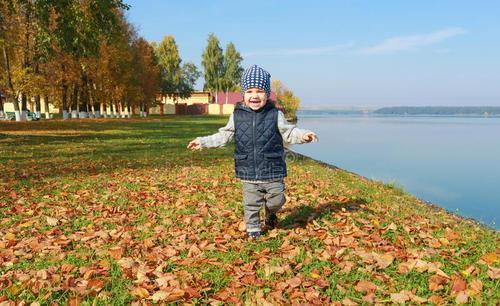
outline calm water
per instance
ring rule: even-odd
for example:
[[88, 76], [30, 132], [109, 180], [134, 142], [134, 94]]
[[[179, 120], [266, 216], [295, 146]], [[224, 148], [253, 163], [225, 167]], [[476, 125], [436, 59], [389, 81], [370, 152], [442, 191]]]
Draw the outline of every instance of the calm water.
[[315, 115], [299, 114], [298, 126], [315, 131], [320, 139], [318, 143], [293, 146], [296, 151], [372, 179], [395, 183], [416, 196], [467, 217], [472, 217], [499, 230], [500, 208], [500, 118], [440, 117], [390, 117], [337, 115]]

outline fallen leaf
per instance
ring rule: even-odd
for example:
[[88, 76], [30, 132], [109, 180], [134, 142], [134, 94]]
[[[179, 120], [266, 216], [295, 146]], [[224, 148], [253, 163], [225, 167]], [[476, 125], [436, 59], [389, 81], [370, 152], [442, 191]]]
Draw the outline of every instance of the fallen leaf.
[[443, 288], [443, 285], [448, 283], [448, 279], [440, 275], [435, 274], [437, 275], [432, 275], [429, 279], [429, 285], [428, 283], [429, 290], [434, 291], [435, 291], [439, 290]]
[[451, 293], [454, 294], [455, 294], [466, 289], [467, 285], [467, 284], [464, 280], [464, 279], [459, 276], [453, 276], [452, 278], [452, 282]]
[[288, 280], [287, 283], [291, 288], [294, 288], [300, 286], [302, 282], [301, 278], [297, 277], [295, 277], [293, 278]]
[[410, 300], [410, 297], [405, 293], [401, 292], [399, 293], [391, 293], [390, 296], [392, 302], [397, 303], [404, 303]]
[[169, 295], [169, 292], [168, 292], [164, 290], [161, 290], [156, 292], [151, 296], [151, 300], [152, 300], [156, 302], [165, 300]]
[[342, 301], [342, 305], [349, 306], [356, 306], [359, 304], [355, 302], [348, 298], [344, 298]]
[[360, 279], [354, 288], [356, 291], [361, 292], [372, 292], [376, 290], [377, 290], [378, 286], [373, 283], [373, 282], [361, 280]]
[[428, 301], [434, 304], [439, 305], [443, 304], [444, 303], [444, 299], [441, 297], [436, 295], [432, 295], [434, 296], [429, 297]]
[[168, 286], [169, 281], [176, 279], [176, 276], [171, 274], [169, 275], [165, 275], [161, 277], [156, 279], [156, 281], [159, 287], [164, 287]]
[[104, 285], [104, 281], [100, 279], [91, 279], [93, 280], [89, 280], [87, 284], [88, 287], [96, 291], [100, 291], [103, 287]]
[[469, 285], [470, 285], [471, 290], [475, 292], [476, 294], [482, 292], [483, 290], [483, 285], [482, 281], [478, 279], [475, 279], [471, 281]]
[[9, 240], [15, 240], [16, 238], [15, 234], [14, 234], [10, 232], [4, 235], [4, 239]]
[[132, 258], [128, 257], [126, 257], [119, 259], [117, 262], [119, 266], [125, 269], [129, 269], [133, 267], [135, 263], [135, 262]]
[[245, 232], [246, 230], [246, 225], [244, 221], [241, 221], [238, 226], [238, 230], [241, 232]]
[[466, 304], [468, 301], [469, 296], [468, 295], [465, 291], [462, 291], [458, 293], [455, 300], [456, 304]]
[[46, 219], [48, 225], [52, 226], [56, 226], [58, 224], [59, 220], [55, 218], [47, 216]]
[[490, 252], [492, 253], [486, 253], [480, 258], [488, 264], [492, 264], [499, 260], [496, 253]]
[[487, 274], [490, 278], [495, 280], [499, 278], [500, 278], [500, 268], [497, 268], [490, 266], [489, 267]]
[[389, 254], [385, 254], [379, 255], [375, 253], [374, 252], [374, 257], [377, 263], [377, 266], [382, 269], [384, 269], [391, 265], [394, 259], [394, 257], [393, 256]]
[[113, 258], [116, 260], [120, 259], [121, 258], [123, 254], [123, 249], [119, 246], [115, 246], [117, 247], [113, 247], [108, 250], [108, 254]]
[[147, 289], [140, 287], [135, 287], [135, 288], [131, 290], [131, 294], [136, 297], [139, 298], [145, 298], [149, 297], [149, 293]]
[[398, 266], [398, 272], [402, 274], [407, 273], [408, 273], [415, 267], [416, 263], [416, 261], [414, 260], [409, 260], [406, 262], [400, 263]]

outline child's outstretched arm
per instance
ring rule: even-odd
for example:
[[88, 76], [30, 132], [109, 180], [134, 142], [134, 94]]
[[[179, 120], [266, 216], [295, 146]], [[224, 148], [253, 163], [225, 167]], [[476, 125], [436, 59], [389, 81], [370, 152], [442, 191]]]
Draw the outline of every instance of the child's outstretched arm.
[[229, 118], [228, 122], [225, 127], [220, 128], [218, 132], [214, 134], [208, 136], [202, 137], [198, 137], [193, 140], [188, 144], [187, 148], [193, 150], [198, 150], [204, 148], [211, 148], [222, 147], [229, 143], [233, 139], [234, 135], [234, 124], [233, 113]]
[[279, 111], [278, 114], [278, 128], [280, 132], [285, 143], [290, 144], [300, 144], [310, 142], [314, 142], [318, 141], [318, 138], [314, 132], [305, 129], [301, 129], [297, 128], [295, 124], [289, 123], [285, 118], [283, 112]]

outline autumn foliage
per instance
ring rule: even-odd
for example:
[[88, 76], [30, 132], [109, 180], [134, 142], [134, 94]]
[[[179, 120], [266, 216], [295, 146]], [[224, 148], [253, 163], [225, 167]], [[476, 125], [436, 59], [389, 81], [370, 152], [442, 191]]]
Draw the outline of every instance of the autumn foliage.
[[193, 304], [299, 304], [344, 305], [401, 303], [416, 304], [494, 304], [499, 300], [498, 281], [500, 274], [498, 232], [425, 204], [397, 188], [368, 180], [340, 169], [331, 168], [297, 155], [288, 154], [287, 202], [279, 216], [281, 223], [279, 228], [265, 233], [260, 241], [247, 241], [242, 215], [241, 183], [233, 175], [232, 148], [193, 153], [185, 149], [186, 143], [196, 135], [213, 132], [226, 122], [222, 117], [198, 118], [173, 117], [165, 119], [76, 122], [48, 121], [35, 124], [0, 123], [0, 232], [0, 303], [7, 305], [17, 302], [47, 304], [147, 304], [175, 302]]

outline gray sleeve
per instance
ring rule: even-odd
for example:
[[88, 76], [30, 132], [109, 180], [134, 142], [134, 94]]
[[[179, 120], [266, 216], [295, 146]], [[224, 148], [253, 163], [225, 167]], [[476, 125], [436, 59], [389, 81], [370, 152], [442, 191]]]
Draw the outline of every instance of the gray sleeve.
[[282, 111], [278, 111], [278, 128], [282, 136], [283, 140], [286, 144], [301, 144], [307, 142], [303, 140], [304, 133], [305, 134], [311, 131], [305, 129], [301, 129], [297, 128], [295, 124], [290, 123], [286, 120], [284, 115]]
[[228, 144], [233, 139], [234, 135], [234, 119], [232, 113], [229, 118], [228, 122], [225, 127], [220, 128], [218, 132], [214, 134], [208, 136], [202, 137], [196, 137], [200, 142], [202, 148], [211, 148], [222, 147]]

